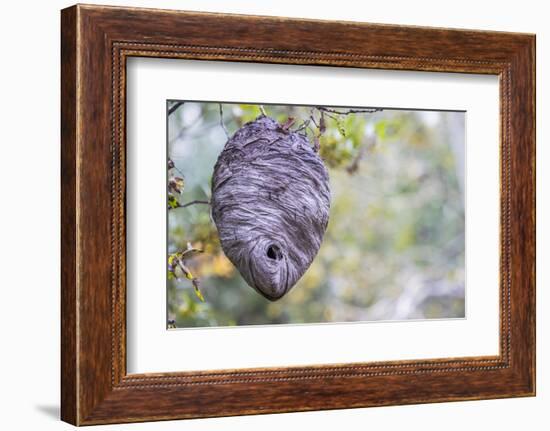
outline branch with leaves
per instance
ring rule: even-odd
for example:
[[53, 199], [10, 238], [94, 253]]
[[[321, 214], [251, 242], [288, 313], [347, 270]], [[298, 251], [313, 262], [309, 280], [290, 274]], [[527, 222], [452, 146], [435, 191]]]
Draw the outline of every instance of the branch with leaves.
[[205, 300], [200, 290], [200, 283], [198, 278], [194, 276], [189, 268], [186, 264], [186, 261], [203, 252], [203, 249], [194, 248], [191, 243], [187, 243], [187, 249], [180, 252], [170, 254], [168, 258], [168, 278], [179, 280], [183, 278], [190, 280], [194, 289], [196, 295], [203, 303]]
[[[183, 278], [190, 280], [194, 289], [196, 295], [200, 300], [204, 302], [204, 297], [201, 292], [199, 279], [193, 275], [186, 262], [190, 259], [203, 252], [203, 249], [194, 248], [189, 241], [185, 250], [170, 254], [168, 258], [168, 278], [179, 280]], [[185, 181], [182, 172], [177, 168], [172, 160], [168, 159], [167, 165], [169, 174], [168, 183], [168, 210], [179, 208], [184, 208], [196, 204], [205, 204], [209, 205], [211, 201], [201, 200], [194, 200], [184, 204], [180, 203], [176, 196], [183, 193], [185, 186]]]
[[293, 132], [308, 135], [311, 140], [314, 151], [319, 152], [321, 156], [327, 165], [334, 167], [345, 163], [349, 163], [345, 169], [349, 174], [353, 174], [357, 172], [359, 168], [359, 164], [364, 155], [374, 147], [374, 141], [370, 141], [366, 144], [362, 142], [356, 143], [355, 141], [352, 154], [342, 143], [342, 139], [338, 139], [331, 135], [324, 136], [331, 125], [336, 129], [342, 138], [346, 139], [352, 134], [347, 128], [345, 118], [351, 115], [372, 114], [378, 112], [383, 111], [383, 108], [374, 107], [370, 108], [350, 109], [340, 109], [321, 106], [315, 106], [310, 108], [308, 118], [297, 124], [294, 118], [290, 117], [281, 127], [292, 131]]
[[[349, 140], [349, 135], [353, 134], [353, 130], [349, 130], [350, 124], [344, 119], [351, 115], [371, 114], [383, 110], [379, 108], [351, 109], [339, 109], [320, 106], [312, 106], [306, 112], [306, 118], [299, 119], [289, 115], [287, 119], [280, 124], [281, 129], [288, 132], [303, 133], [308, 135], [315, 151], [320, 153], [328, 166], [347, 164], [346, 171], [351, 175], [358, 170], [360, 161], [366, 153], [374, 144], [370, 142], [357, 144], [351, 153], [343, 155], [342, 151], [349, 151], [342, 146], [343, 138]], [[203, 252], [204, 250], [193, 247], [191, 243], [187, 243], [187, 249], [173, 253], [168, 256], [168, 279], [183, 280], [190, 280], [196, 295], [201, 301], [205, 300], [201, 292], [199, 279], [191, 272], [189, 260]], [[185, 177], [172, 160], [168, 158], [168, 182], [167, 187], [168, 197], [167, 206], [169, 211], [188, 207], [194, 205], [211, 205], [209, 200], [196, 199], [184, 203], [180, 201], [185, 188]], [[230, 135], [225, 122], [223, 105], [219, 103], [217, 107], [219, 124], [225, 135], [229, 140]], [[174, 114], [185, 102], [174, 102], [168, 108], [168, 115]], [[269, 106], [257, 105], [261, 115], [268, 116]], [[335, 133], [339, 133], [341, 137], [335, 136]], [[328, 133], [329, 129], [335, 132]]]
[[[174, 163], [171, 159], [168, 159], [168, 169], [169, 173], [168, 184], [168, 203], [167, 201], [168, 210], [179, 208], [184, 208], [193, 205], [197, 204], [201, 204], [210, 205], [210, 200], [195, 200], [185, 203], [181, 204], [175, 195], [180, 195], [183, 193], [185, 186], [185, 181], [182, 173], [176, 167]], [[174, 175], [173, 172], [174, 171], [183, 176]]]

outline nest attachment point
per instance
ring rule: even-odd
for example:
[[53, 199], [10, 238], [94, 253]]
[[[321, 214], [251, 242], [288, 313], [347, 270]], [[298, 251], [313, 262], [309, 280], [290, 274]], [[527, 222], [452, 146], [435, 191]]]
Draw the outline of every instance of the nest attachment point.
[[328, 174], [323, 162], [305, 135], [289, 131], [270, 117], [260, 116], [255, 120], [244, 125], [228, 140], [215, 165], [212, 180], [212, 216], [217, 227], [223, 251], [249, 285], [270, 300], [280, 299], [295, 285], [309, 267], [319, 250], [329, 219], [330, 195]]

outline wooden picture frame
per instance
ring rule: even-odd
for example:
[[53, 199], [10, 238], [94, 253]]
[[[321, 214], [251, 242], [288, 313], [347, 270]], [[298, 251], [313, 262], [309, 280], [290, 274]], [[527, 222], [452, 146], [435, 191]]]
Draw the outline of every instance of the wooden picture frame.
[[[361, 407], [524, 396], [535, 395], [535, 35], [522, 34], [217, 14], [78, 5], [62, 10], [61, 41], [62, 233], [61, 420], [80, 425]], [[126, 369], [125, 194], [125, 135], [126, 59], [132, 56], [308, 65], [323, 65], [381, 69], [470, 73], [499, 75], [500, 81], [501, 216], [500, 220], [500, 354], [496, 356], [276, 368], [127, 375]]]

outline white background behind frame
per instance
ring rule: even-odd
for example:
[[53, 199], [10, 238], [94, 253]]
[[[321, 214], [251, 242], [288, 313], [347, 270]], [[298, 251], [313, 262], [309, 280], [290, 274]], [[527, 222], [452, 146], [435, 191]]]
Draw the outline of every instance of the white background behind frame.
[[[384, 71], [344, 68], [277, 65], [146, 58], [129, 58], [127, 65], [127, 316], [127, 368], [130, 373], [321, 364], [447, 357], [498, 355], [499, 308], [499, 197], [499, 89], [497, 76], [395, 71]], [[166, 205], [165, 201], [166, 149], [166, 99], [265, 101], [278, 104], [361, 106], [389, 106], [399, 108], [467, 110], [466, 143], [466, 255], [467, 319], [257, 326], [218, 328], [192, 328], [175, 331], [166, 331]]]

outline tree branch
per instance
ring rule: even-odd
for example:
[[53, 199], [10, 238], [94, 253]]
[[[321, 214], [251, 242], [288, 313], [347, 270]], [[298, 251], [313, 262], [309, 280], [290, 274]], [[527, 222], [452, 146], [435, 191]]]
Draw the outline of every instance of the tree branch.
[[383, 108], [371, 108], [357, 109], [341, 110], [319, 106], [316, 106], [316, 109], [323, 112], [335, 114], [340, 115], [346, 115], [360, 113], [373, 113], [383, 111]]
[[185, 103], [186, 102], [180, 101], [178, 102], [177, 102], [168, 109], [168, 116], [169, 116], [174, 113], [177, 109]]
[[210, 201], [206, 200], [194, 200], [187, 203], [178, 205], [178, 208], [183, 208], [196, 204], [201, 204], [210, 205], [211, 203]]

